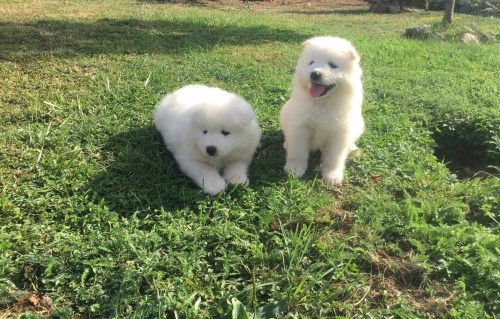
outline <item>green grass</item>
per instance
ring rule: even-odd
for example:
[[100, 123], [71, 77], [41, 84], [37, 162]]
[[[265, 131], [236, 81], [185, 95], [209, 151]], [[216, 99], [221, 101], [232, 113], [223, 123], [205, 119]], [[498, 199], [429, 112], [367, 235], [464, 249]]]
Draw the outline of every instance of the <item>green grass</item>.
[[[129, 1], [74, 1], [0, 1], [0, 271], [0, 317], [103, 318], [213, 318], [275, 313], [283, 318], [496, 318], [500, 313], [500, 183], [497, 158], [489, 153], [479, 178], [463, 178], [434, 155], [436, 127], [451, 118], [488, 119], [497, 124], [500, 117], [500, 48], [499, 44], [463, 45], [452, 36], [473, 22], [483, 30], [500, 33], [499, 20], [457, 14], [448, 42], [410, 40], [402, 37], [406, 27], [441, 21], [441, 12], [397, 15], [373, 15], [359, 11], [282, 7], [267, 11], [239, 4], [236, 8], [152, 4]], [[318, 156], [313, 156], [306, 176], [299, 181], [284, 174], [283, 139], [277, 119], [279, 110], [289, 96], [292, 74], [303, 40], [318, 34], [340, 35], [351, 40], [361, 54], [365, 89], [364, 114], [368, 127], [360, 142], [362, 157], [348, 159], [346, 183], [339, 187], [328, 186], [318, 175]], [[215, 197], [209, 197], [182, 175], [153, 126], [152, 110], [165, 93], [194, 82], [218, 86], [246, 97], [256, 110], [264, 136], [250, 168], [250, 187], [233, 187]], [[498, 141], [498, 127], [473, 132], [490, 144]], [[451, 135], [444, 143], [452, 143], [455, 136]]]

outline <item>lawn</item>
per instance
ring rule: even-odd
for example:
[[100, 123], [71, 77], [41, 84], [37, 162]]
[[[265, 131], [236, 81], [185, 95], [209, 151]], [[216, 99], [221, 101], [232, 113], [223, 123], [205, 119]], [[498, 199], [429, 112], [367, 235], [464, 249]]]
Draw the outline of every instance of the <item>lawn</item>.
[[[445, 30], [439, 26], [443, 12], [408, 13], [396, 15], [369, 15], [365, 3], [355, 7], [330, 5], [276, 5], [236, 3], [193, 5], [127, 1], [0, 0], [0, 303], [0, 318], [413, 318], [498, 318], [500, 311], [500, 44], [462, 44], [456, 39], [469, 25], [500, 35], [499, 19], [456, 14], [453, 26]], [[337, 187], [328, 186], [318, 174], [319, 158], [313, 155], [305, 177], [298, 180], [284, 174], [285, 153], [277, 116], [290, 93], [292, 74], [304, 40], [315, 35], [336, 35], [350, 39], [361, 55], [365, 93], [363, 112], [368, 128], [360, 140], [361, 156], [348, 159], [345, 183]], [[262, 131], [261, 143], [249, 170], [250, 186], [232, 188], [212, 198], [184, 177], [153, 126], [153, 110], [163, 95], [192, 82], [217, 86], [245, 97], [254, 106]], [[448, 41], [408, 39], [402, 36], [407, 28], [427, 23], [445, 32]]]

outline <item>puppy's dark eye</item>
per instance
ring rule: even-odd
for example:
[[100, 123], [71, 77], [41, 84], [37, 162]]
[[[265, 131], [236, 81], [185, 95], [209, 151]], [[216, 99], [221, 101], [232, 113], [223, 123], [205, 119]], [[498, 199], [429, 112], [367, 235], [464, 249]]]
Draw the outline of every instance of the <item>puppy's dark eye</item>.
[[207, 134], [207, 130], [205, 130], [204, 129], [203, 134]]
[[329, 63], [329, 66], [334, 69], [335, 68], [339, 67], [333, 63]]
[[225, 136], [229, 135], [230, 133], [230, 132], [223, 130], [220, 132]]
[[311, 65], [315, 62], [313, 61], [312, 61], [308, 64]]

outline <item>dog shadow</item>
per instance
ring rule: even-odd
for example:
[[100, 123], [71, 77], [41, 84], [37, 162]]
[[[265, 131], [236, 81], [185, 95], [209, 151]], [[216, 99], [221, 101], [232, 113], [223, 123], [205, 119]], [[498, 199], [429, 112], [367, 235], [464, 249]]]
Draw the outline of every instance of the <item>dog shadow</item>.
[[[286, 162], [286, 152], [283, 147], [284, 139], [283, 134], [281, 130], [273, 130], [263, 133], [260, 145], [255, 154], [249, 177], [256, 189], [257, 188], [271, 184], [276, 184], [288, 180], [288, 174], [283, 170]], [[309, 157], [308, 166], [305, 175], [300, 179], [307, 180], [313, 180], [318, 178], [321, 156], [320, 151], [316, 152], [312, 152]]]
[[153, 126], [150, 127], [136, 128], [110, 137], [102, 150], [102, 157], [104, 169], [89, 180], [85, 192], [93, 194], [94, 201], [102, 201], [112, 210], [116, 211], [125, 216], [133, 214], [139, 211], [149, 211], [162, 208], [172, 210], [179, 209], [179, 197], [196, 199], [201, 199], [198, 193], [192, 190], [188, 182], [181, 178], [182, 174], [176, 166], [175, 160], [163, 143], [160, 135]]
[[[193, 181], [181, 172], [173, 156], [166, 148], [160, 134], [154, 126], [137, 128], [112, 136], [108, 140], [102, 150], [103, 169], [89, 180], [85, 187], [85, 192], [92, 195], [93, 200], [97, 202], [103, 201], [109, 209], [118, 212], [123, 216], [127, 216], [140, 212], [146, 213], [161, 209], [172, 211], [190, 208], [194, 210], [200, 201], [206, 201], [208, 197]], [[250, 188], [258, 191], [263, 188], [287, 181], [288, 176], [283, 169], [285, 162], [285, 152], [283, 148], [283, 137], [280, 130], [263, 132], [261, 143], [254, 156], [249, 169]], [[227, 191], [231, 192], [234, 186], [230, 186]]]

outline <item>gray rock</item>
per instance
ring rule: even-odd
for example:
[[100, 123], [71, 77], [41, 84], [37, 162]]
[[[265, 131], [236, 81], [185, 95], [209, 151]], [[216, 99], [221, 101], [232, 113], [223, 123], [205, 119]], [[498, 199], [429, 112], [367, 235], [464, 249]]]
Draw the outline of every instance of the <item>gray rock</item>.
[[403, 12], [414, 12], [421, 13], [426, 11], [423, 9], [418, 8], [414, 7], [403, 7]]
[[473, 34], [469, 33], [465, 33], [459, 36], [459, 41], [465, 43], [479, 43], [479, 41], [477, 37]]
[[396, 14], [400, 13], [402, 12], [400, 8], [398, 7], [400, 6], [390, 6], [389, 9], [389, 13]]
[[370, 4], [369, 10], [370, 12], [375, 13], [390, 13], [390, 6], [386, 3], [375, 3], [371, 5]]
[[486, 43], [496, 42], [496, 35], [492, 32], [481, 32], [479, 35], [481, 42]]
[[490, 2], [486, 1], [485, 1], [481, 4], [483, 9], [484, 8], [498, 9], [495, 5]]
[[500, 17], [500, 10], [493, 8], [486, 8], [478, 11], [478, 15], [485, 16]]
[[471, 14], [475, 12], [475, 10], [470, 3], [458, 7], [455, 12], [460, 13], [467, 14]]
[[432, 34], [432, 38], [439, 40], [444, 41], [446, 40], [444, 36], [438, 32], [433, 32]]
[[405, 36], [412, 38], [425, 38], [429, 36], [432, 29], [432, 26], [427, 24], [421, 26], [409, 28], [406, 29]]
[[429, 3], [429, 8], [430, 10], [439, 11], [444, 10], [445, 8], [446, 1], [444, 0], [431, 0]]

